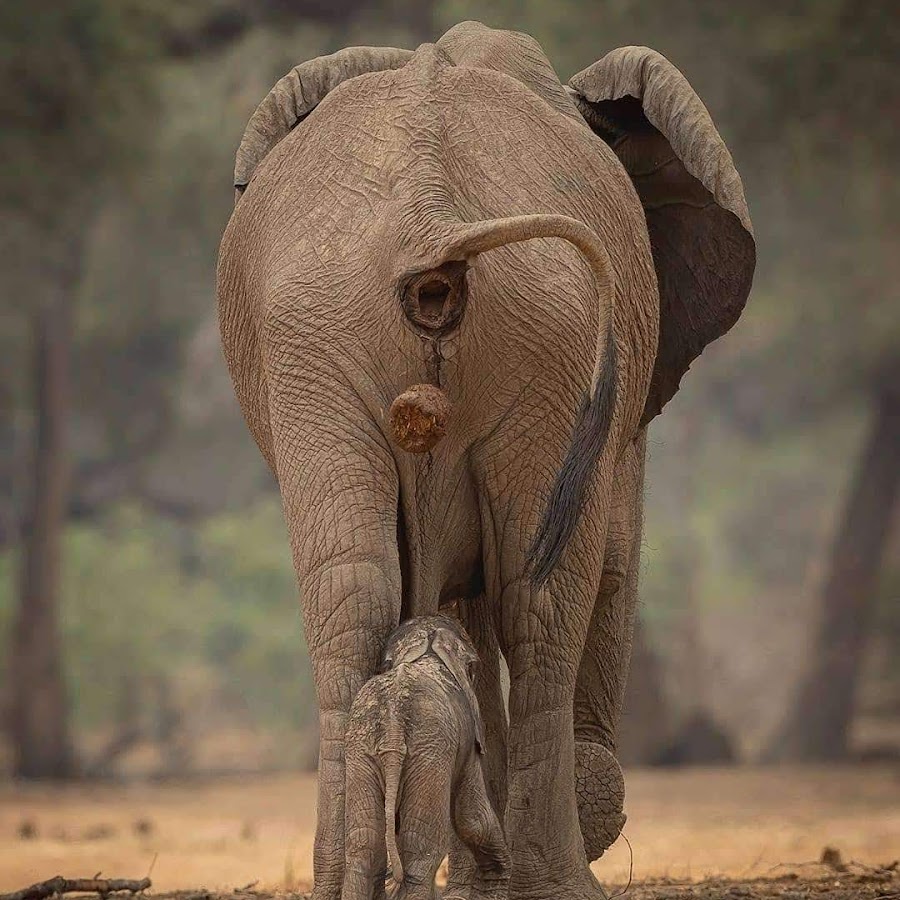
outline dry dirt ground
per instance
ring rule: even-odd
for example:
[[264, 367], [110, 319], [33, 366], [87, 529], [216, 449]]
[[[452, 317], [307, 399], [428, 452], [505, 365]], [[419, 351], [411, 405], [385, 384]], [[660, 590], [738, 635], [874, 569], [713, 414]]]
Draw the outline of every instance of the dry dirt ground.
[[[887, 868], [900, 854], [900, 767], [869, 764], [864, 767], [642, 771], [627, 772], [629, 820], [625, 832], [632, 849], [621, 839], [594, 868], [611, 895], [624, 888], [633, 862], [633, 882], [626, 896], [638, 900], [811, 898], [841, 900], [900, 900], [900, 867]], [[273, 896], [299, 898], [310, 880], [316, 780], [308, 774], [172, 784], [41, 787], [0, 784], [0, 894], [56, 875], [140, 878], [150, 873], [153, 893], [186, 900], [267, 900]], [[816, 864], [825, 846], [837, 847], [848, 866], [846, 873]]]

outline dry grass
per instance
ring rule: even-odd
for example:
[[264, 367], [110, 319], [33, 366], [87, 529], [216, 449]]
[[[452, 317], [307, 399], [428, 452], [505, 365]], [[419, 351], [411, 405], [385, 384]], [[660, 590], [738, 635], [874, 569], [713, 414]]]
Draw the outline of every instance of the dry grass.
[[[634, 878], [642, 883], [627, 896], [649, 900], [726, 897], [798, 897], [873, 898], [900, 894], [894, 873], [885, 875], [895, 883], [859, 880], [872, 874], [858, 867], [843, 875], [807, 863], [818, 859], [825, 844], [839, 847], [845, 859], [873, 867], [900, 857], [900, 770], [886, 766], [772, 770], [759, 769], [628, 772], [627, 834], [634, 851]], [[58, 874], [69, 876], [143, 877], [151, 868], [155, 893], [206, 889], [231, 893], [237, 887], [255, 884], [247, 894], [304, 890], [311, 878], [312, 842], [315, 819], [315, 777], [296, 775], [174, 785], [0, 787], [0, 893]], [[594, 869], [608, 887], [627, 882], [630, 858], [628, 848], [621, 840]], [[769, 881], [739, 884], [701, 881], [711, 876]], [[799, 872], [803, 881], [784, 876]]]

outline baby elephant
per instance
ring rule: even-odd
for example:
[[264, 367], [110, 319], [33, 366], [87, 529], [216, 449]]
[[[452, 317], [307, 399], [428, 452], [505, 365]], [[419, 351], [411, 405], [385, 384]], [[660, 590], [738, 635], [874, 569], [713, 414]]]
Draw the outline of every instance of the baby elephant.
[[395, 898], [437, 898], [434, 877], [455, 833], [474, 855], [476, 876], [469, 898], [505, 898], [509, 876], [509, 858], [501, 826], [487, 795], [479, 755], [483, 750], [483, 728], [471, 679], [478, 656], [460, 623], [445, 616], [432, 616], [406, 621], [388, 638], [381, 672], [364, 685], [352, 704], [346, 738], [346, 861], [342, 900], [370, 900], [384, 896], [384, 878], [388, 859], [396, 886]]

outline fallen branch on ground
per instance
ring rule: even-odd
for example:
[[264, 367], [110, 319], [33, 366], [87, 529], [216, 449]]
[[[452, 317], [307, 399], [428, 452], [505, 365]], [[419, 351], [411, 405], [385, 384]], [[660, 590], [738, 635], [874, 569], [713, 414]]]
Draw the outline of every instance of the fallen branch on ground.
[[103, 897], [109, 894], [119, 892], [129, 892], [133, 894], [148, 889], [151, 885], [151, 881], [148, 877], [140, 880], [91, 878], [87, 879], [67, 879], [60, 876], [55, 877], [35, 884], [15, 892], [0, 895], [0, 900], [44, 900], [51, 897], [68, 893], [95, 893]]

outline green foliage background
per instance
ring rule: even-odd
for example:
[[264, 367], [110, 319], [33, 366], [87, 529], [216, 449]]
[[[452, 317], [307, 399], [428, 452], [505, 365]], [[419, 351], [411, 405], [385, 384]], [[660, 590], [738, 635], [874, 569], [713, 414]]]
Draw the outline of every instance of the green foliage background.
[[[269, 498], [240, 513], [216, 516], [188, 531], [130, 504], [110, 511], [99, 525], [73, 525], [66, 534], [63, 624], [66, 664], [76, 724], [87, 730], [111, 725], [118, 716], [127, 677], [149, 686], [161, 677], [192, 706], [191, 714], [220, 725], [230, 717], [237, 725], [262, 724], [278, 729], [307, 727], [313, 719], [311, 677], [307, 661], [293, 575], [278, 502]], [[14, 601], [15, 557], [6, 553], [2, 559], [3, 592], [0, 596], [0, 626], [5, 630]]]

